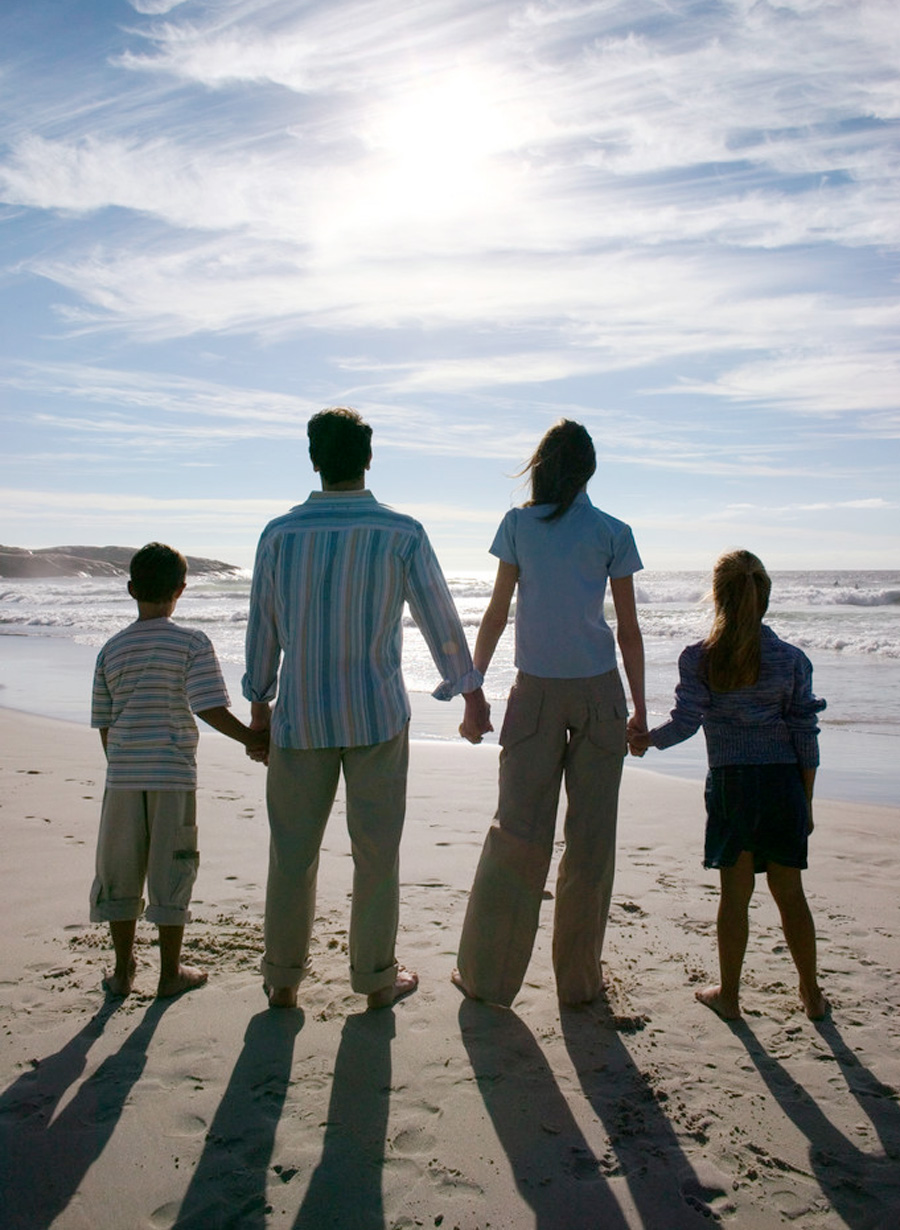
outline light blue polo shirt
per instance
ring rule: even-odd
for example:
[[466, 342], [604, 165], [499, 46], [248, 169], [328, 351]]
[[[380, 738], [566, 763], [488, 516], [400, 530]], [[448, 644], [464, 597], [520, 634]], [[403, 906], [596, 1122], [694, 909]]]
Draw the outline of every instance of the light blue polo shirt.
[[515, 619], [516, 641], [515, 664], [523, 672], [547, 678], [583, 678], [605, 673], [616, 667], [615, 638], [603, 615], [607, 580], [629, 576], [643, 568], [629, 525], [594, 507], [585, 491], [580, 493], [562, 518], [548, 522], [541, 519], [555, 507], [551, 504], [511, 509], [503, 519], [489, 551], [499, 559], [519, 568]]

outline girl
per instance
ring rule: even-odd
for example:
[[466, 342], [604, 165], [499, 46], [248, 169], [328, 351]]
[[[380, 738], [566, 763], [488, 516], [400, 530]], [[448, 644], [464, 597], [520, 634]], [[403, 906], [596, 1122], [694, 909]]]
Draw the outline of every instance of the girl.
[[[531, 500], [505, 515], [490, 551], [500, 559], [493, 594], [477, 635], [474, 661], [484, 674], [507, 623], [513, 593], [518, 590], [515, 621], [517, 678], [510, 694], [501, 736], [498, 809], [483, 849], [469, 901], [453, 981], [467, 996], [509, 1006], [521, 986], [533, 947], [553, 847], [560, 787], [564, 774], [568, 801], [565, 823], [566, 848], [558, 872], [552, 957], [560, 1001], [569, 1005], [595, 1000], [602, 987], [600, 959], [613, 882], [618, 791], [626, 745], [626, 702], [616, 663], [615, 639], [602, 614], [608, 578], [616, 611], [617, 633], [634, 706], [631, 729], [646, 731], [643, 646], [635, 608], [632, 575], [642, 567], [629, 526], [592, 506], [585, 488], [597, 465], [591, 437], [582, 425], [564, 419], [546, 434], [526, 468], [531, 483]], [[461, 734], [478, 743], [482, 731], [462, 723]]]
[[817, 714], [827, 703], [811, 693], [812, 665], [798, 648], [780, 640], [763, 622], [772, 583], [759, 559], [744, 549], [722, 555], [713, 573], [714, 623], [708, 638], [683, 650], [679, 660], [680, 679], [670, 720], [648, 733], [630, 737], [631, 751], [642, 756], [648, 745], [662, 749], [691, 737], [702, 724], [707, 742], [709, 769], [706, 784], [707, 817], [704, 866], [720, 869], [721, 891], [717, 923], [720, 983], [697, 991], [696, 998], [728, 1021], [740, 1018], [739, 983], [748, 935], [748, 909], [757, 873], [766, 871], [768, 884], [780, 912], [784, 935], [798, 972], [800, 996], [809, 1019], [823, 1018], [828, 1006], [817, 982], [815, 930], [802, 885], [801, 869], [807, 867], [807, 838], [812, 829], [812, 795], [818, 757]]

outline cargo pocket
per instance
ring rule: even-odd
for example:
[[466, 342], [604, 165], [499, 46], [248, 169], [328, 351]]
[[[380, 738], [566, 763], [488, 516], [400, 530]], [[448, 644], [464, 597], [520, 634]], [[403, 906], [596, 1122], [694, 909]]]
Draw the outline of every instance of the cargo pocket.
[[535, 734], [538, 728], [543, 701], [543, 691], [541, 687], [527, 678], [519, 678], [511, 690], [499, 738], [500, 746], [506, 748], [522, 742]]
[[172, 858], [169, 904], [175, 908], [187, 911], [199, 864], [198, 839], [198, 827], [193, 825], [184, 825], [178, 831]]
[[607, 755], [624, 757], [627, 753], [627, 739], [626, 735], [627, 717], [627, 705], [624, 696], [607, 702], [591, 705], [591, 709], [588, 734], [591, 743]]

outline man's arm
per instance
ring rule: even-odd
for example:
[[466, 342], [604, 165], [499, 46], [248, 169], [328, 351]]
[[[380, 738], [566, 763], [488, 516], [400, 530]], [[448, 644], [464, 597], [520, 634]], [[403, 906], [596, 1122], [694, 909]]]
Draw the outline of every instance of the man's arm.
[[264, 535], [258, 546], [252, 579], [248, 622], [245, 643], [245, 672], [242, 682], [242, 694], [251, 704], [271, 701], [275, 697], [281, 650], [275, 620], [274, 579], [268, 543]]
[[462, 692], [466, 705], [464, 724], [478, 742], [485, 731], [490, 729], [490, 710], [481, 688], [482, 674], [474, 667], [457, 610], [427, 536], [423, 531], [409, 565], [405, 597], [409, 604], [412, 615], [425, 640], [442, 681], [433, 694], [437, 699], [448, 700]]

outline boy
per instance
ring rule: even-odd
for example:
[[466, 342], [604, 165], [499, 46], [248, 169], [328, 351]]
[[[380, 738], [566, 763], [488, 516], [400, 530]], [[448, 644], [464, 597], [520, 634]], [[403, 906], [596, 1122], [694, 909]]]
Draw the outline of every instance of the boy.
[[267, 733], [252, 731], [228, 711], [229, 699], [212, 644], [204, 633], [174, 624], [170, 618], [186, 585], [187, 563], [182, 554], [163, 544], [150, 543], [135, 554], [130, 563], [129, 595], [138, 603], [138, 619], [108, 641], [98, 655], [93, 685], [91, 726], [98, 728], [107, 759], [107, 774], [98, 842], [95, 880], [91, 892], [91, 921], [109, 921], [116, 965], [103, 984], [110, 996], [127, 997], [133, 987], [136, 964], [133, 953], [136, 921], [145, 908], [142, 893], [146, 876], [149, 902], [145, 917], [158, 925], [161, 968], [156, 996], [165, 999], [199, 987], [208, 979], [205, 971], [180, 963], [184, 926], [189, 919], [188, 905], [199, 862], [195, 809], [197, 727], [192, 712], [218, 731], [244, 744], [254, 759], [266, 756]]

